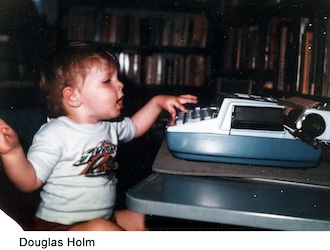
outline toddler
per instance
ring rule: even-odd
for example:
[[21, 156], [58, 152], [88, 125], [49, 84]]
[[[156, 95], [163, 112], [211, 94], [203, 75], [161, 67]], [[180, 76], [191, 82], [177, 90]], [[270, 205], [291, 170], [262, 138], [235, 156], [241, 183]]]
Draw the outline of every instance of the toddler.
[[34, 137], [32, 144], [26, 156], [14, 130], [0, 119], [0, 154], [6, 173], [11, 180], [19, 189], [28, 192], [42, 188], [41, 194], [41, 202], [36, 213], [36, 230], [144, 230], [144, 216], [129, 210], [114, 212], [117, 180], [115, 174], [117, 166], [115, 161], [119, 141], [127, 142], [146, 133], [163, 109], [168, 111], [174, 120], [176, 113], [176, 108], [186, 113], [185, 103], [197, 103], [197, 97], [190, 95], [173, 96], [161, 95], [155, 96], [144, 106], [130, 118], [126, 117], [120, 118], [123, 105], [123, 84], [118, 78], [119, 64], [117, 58], [111, 53], [104, 49], [92, 44], [82, 43], [71, 43], [55, 54], [46, 62], [41, 78], [40, 87], [46, 102], [50, 121], [42, 126]]

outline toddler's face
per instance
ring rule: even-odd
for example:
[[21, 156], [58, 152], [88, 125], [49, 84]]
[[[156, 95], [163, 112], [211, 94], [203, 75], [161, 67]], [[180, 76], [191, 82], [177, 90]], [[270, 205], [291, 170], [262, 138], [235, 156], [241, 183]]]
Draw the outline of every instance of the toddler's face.
[[116, 118], [119, 116], [123, 107], [123, 99], [124, 95], [122, 90], [124, 86], [122, 82], [119, 81], [118, 76], [118, 72], [116, 68], [110, 68], [104, 65], [102, 66], [93, 66], [88, 70], [87, 75], [84, 82], [80, 88], [80, 96], [82, 103], [82, 108], [84, 108], [84, 113], [91, 123], [95, 123], [102, 120], [106, 120]]

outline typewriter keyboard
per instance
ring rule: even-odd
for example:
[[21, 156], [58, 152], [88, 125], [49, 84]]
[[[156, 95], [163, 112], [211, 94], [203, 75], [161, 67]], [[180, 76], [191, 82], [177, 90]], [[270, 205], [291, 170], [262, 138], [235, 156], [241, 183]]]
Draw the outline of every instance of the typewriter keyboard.
[[216, 117], [218, 112], [218, 110], [217, 108], [209, 107], [202, 107], [204, 108], [199, 107], [195, 107], [194, 109], [189, 110], [189, 112], [185, 113], [180, 111], [178, 114], [176, 121], [176, 125], [181, 125], [187, 123], [196, 122], [198, 121], [211, 119]]

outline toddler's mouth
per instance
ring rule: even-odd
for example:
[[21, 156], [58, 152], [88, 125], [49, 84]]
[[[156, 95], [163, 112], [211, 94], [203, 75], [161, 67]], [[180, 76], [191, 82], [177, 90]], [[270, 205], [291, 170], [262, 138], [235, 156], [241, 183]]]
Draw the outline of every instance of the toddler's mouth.
[[117, 100], [117, 105], [118, 105], [120, 109], [122, 109], [124, 105], [123, 106], [123, 102], [124, 96], [123, 96]]

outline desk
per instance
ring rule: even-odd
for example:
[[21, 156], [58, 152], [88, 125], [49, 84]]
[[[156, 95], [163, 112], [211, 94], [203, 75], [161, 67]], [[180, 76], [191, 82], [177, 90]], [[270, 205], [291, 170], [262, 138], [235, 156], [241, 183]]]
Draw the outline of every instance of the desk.
[[199, 176], [170, 174], [156, 172], [128, 191], [126, 201], [129, 209], [145, 214], [201, 221], [277, 230], [330, 230], [330, 186], [324, 185], [289, 181], [285, 180], [274, 180], [270, 178], [264, 178], [213, 176]]

